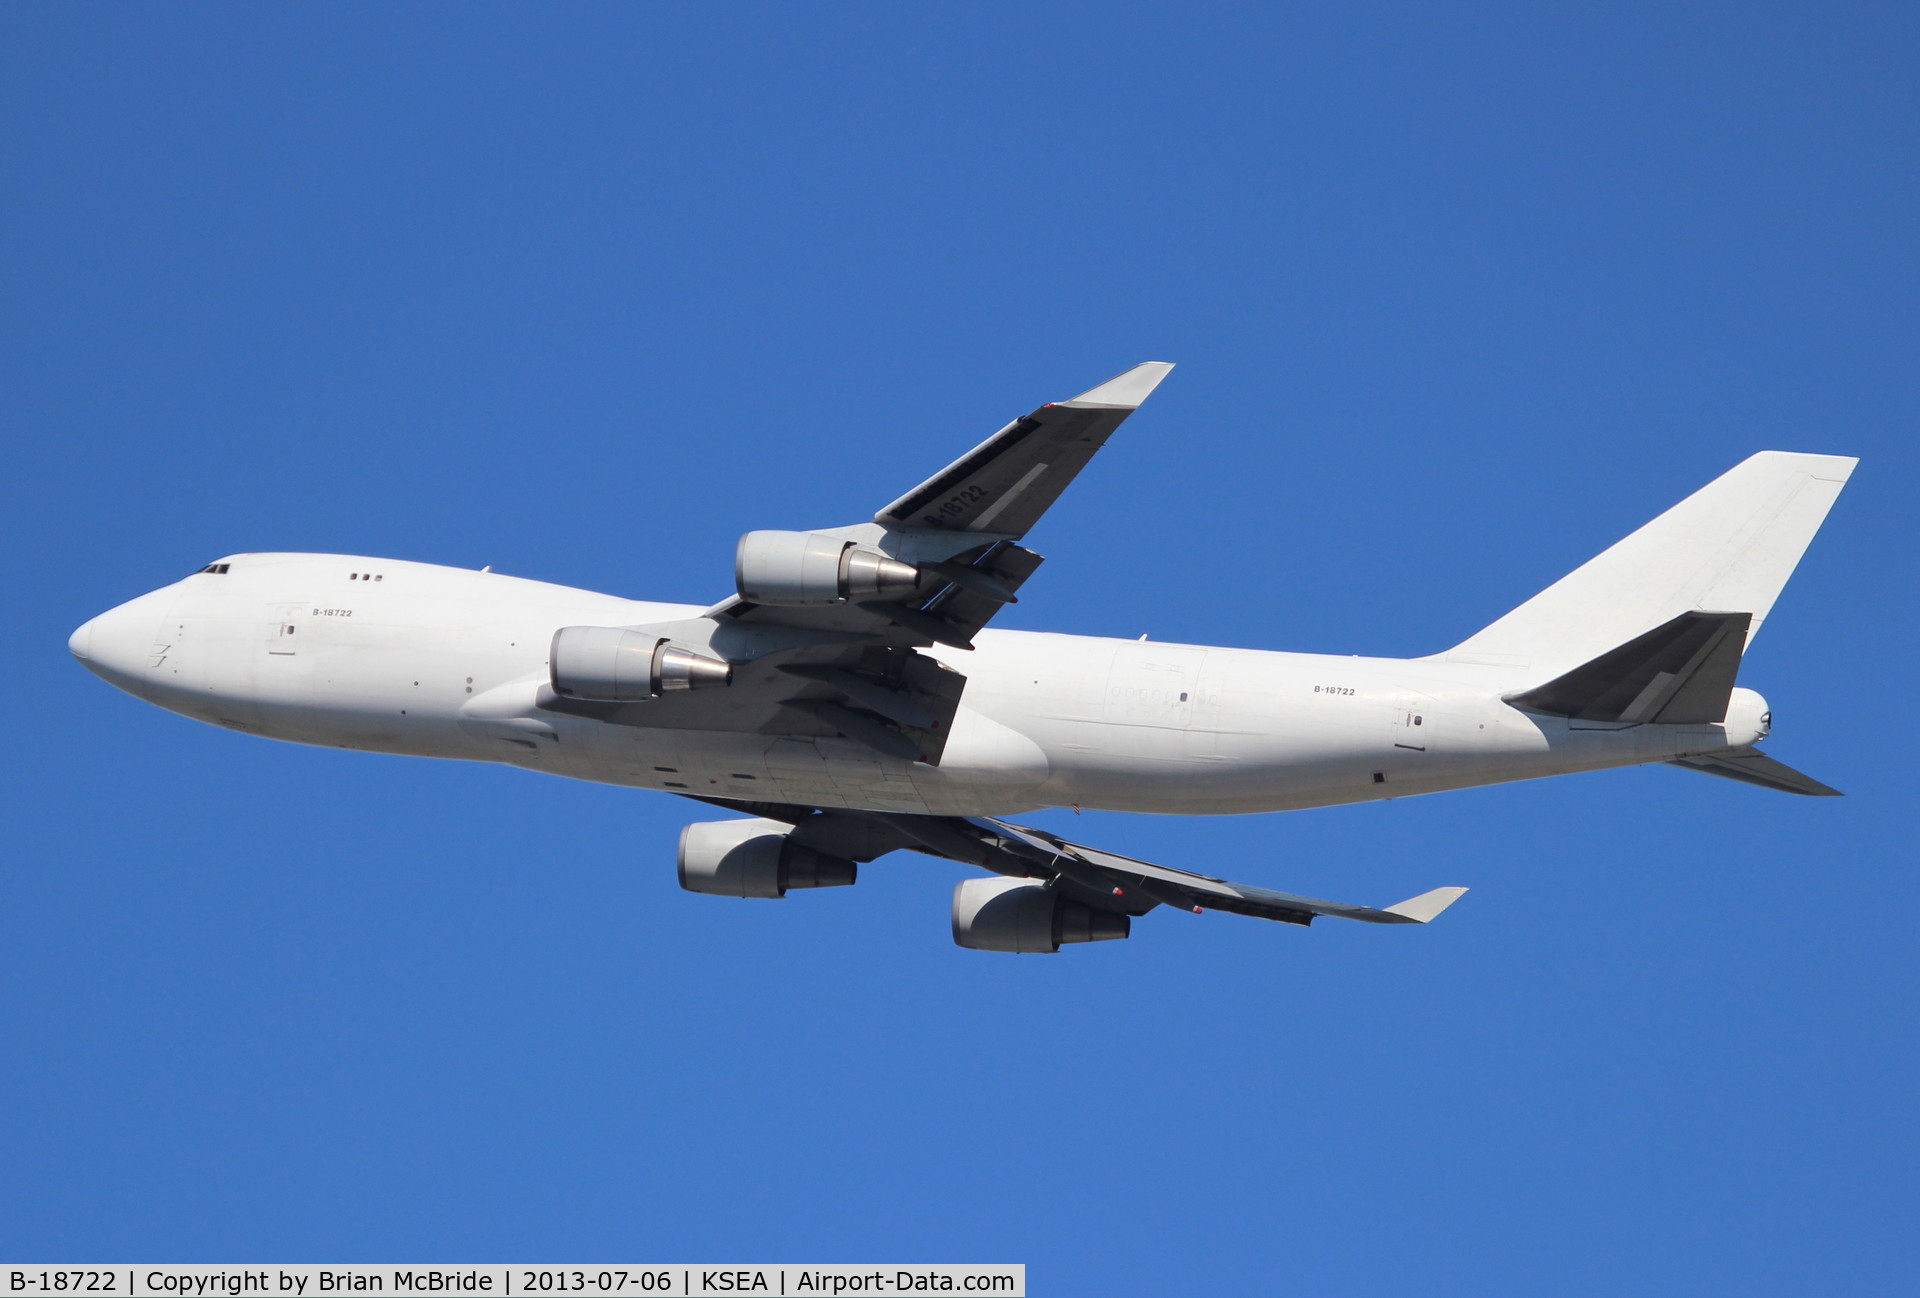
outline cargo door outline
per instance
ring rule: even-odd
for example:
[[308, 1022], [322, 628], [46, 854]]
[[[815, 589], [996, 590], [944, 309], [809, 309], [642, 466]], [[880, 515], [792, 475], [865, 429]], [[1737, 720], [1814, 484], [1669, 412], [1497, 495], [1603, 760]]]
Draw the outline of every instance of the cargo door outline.
[[1184, 730], [1190, 725], [1194, 708], [1193, 697], [1198, 688], [1207, 654], [1203, 647], [1144, 645], [1123, 645], [1115, 655], [1109, 670], [1104, 717], [1107, 723]]

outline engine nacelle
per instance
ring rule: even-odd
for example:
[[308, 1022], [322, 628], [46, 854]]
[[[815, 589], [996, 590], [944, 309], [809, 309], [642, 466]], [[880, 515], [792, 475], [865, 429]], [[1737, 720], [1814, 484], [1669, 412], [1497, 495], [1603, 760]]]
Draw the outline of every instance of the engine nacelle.
[[550, 676], [554, 692], [566, 697], [600, 701], [638, 701], [677, 691], [724, 686], [731, 681], [731, 666], [725, 662], [673, 646], [670, 641], [653, 634], [616, 628], [575, 626], [557, 630], [550, 645]]
[[694, 823], [683, 828], [678, 847], [678, 874], [681, 887], [694, 892], [737, 897], [781, 898], [791, 889], [852, 885], [857, 880], [857, 863], [822, 853], [791, 841], [791, 824], [756, 818]]
[[850, 599], [888, 599], [911, 593], [920, 581], [919, 569], [839, 538], [813, 533], [764, 530], [743, 534], [736, 550], [736, 585], [741, 598], [754, 603], [786, 606], [831, 604]]
[[1096, 909], [1060, 896], [1054, 888], [1031, 880], [997, 877], [965, 879], [955, 887], [952, 905], [952, 934], [957, 945], [973, 949], [1022, 953], [1052, 953], [1068, 943], [1123, 939], [1131, 934], [1128, 915]]

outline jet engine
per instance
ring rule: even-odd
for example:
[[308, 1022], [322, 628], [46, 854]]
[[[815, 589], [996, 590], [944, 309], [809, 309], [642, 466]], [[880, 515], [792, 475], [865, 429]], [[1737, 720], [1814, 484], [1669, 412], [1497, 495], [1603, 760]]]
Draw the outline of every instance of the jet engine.
[[754, 603], [772, 605], [822, 605], [850, 599], [889, 599], [912, 593], [921, 579], [917, 567], [859, 547], [853, 542], [822, 534], [763, 530], [743, 534], [736, 550], [736, 585], [741, 598]]
[[1022, 953], [1054, 953], [1062, 944], [1121, 939], [1131, 934], [1128, 915], [1096, 909], [1064, 898], [1052, 886], [1024, 879], [997, 877], [965, 879], [955, 887], [952, 905], [952, 934], [957, 945], [973, 949]]
[[657, 635], [618, 628], [577, 626], [560, 628], [554, 635], [550, 651], [551, 684], [556, 693], [566, 697], [600, 701], [635, 701], [657, 697], [664, 693], [728, 685], [732, 669], [728, 663], [677, 647]]
[[755, 818], [689, 824], [681, 833], [678, 851], [678, 871], [681, 887], [694, 892], [737, 897], [779, 898], [791, 889], [853, 885], [858, 867], [854, 861], [831, 856], [791, 841], [791, 824]]

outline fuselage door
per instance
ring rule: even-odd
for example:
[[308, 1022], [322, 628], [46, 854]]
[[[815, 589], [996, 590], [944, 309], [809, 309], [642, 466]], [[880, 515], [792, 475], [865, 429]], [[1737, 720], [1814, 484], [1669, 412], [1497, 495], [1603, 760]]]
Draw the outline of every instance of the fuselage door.
[[266, 647], [268, 654], [276, 656], [295, 656], [298, 651], [304, 604], [296, 605], [276, 605], [272, 611], [273, 619], [267, 628]]
[[262, 629], [262, 651], [251, 673], [254, 699], [261, 709], [260, 722], [265, 732], [279, 737], [306, 740], [308, 735], [286, 725], [285, 714], [275, 714], [275, 709], [311, 707], [316, 646], [303, 643], [309, 638], [311, 605], [306, 604], [280, 603], [267, 606], [267, 619]]
[[1429, 700], [1410, 697], [1401, 701], [1396, 716], [1393, 734], [1393, 743], [1396, 748], [1423, 752], [1428, 750], [1432, 733], [1432, 718], [1428, 711]]

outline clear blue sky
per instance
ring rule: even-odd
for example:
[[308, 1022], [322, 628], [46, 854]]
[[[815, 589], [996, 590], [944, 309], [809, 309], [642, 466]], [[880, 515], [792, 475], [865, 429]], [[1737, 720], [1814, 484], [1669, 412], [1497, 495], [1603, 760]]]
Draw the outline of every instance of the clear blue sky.
[[[1024, 1260], [1037, 1295], [1150, 1293], [1203, 1273], [1222, 1291], [1343, 1294], [1911, 1293], [1915, 1260], [1914, 521], [1920, 20], [1910, 5], [239, 6], [13, 3], [0, 12], [0, 408], [12, 701], [0, 891], [0, 1258], [130, 1260]], [[1244, 818], [1040, 817], [1119, 850], [1318, 895], [1381, 903], [1442, 883], [1475, 891], [1424, 931], [1155, 915], [1128, 941], [1036, 959], [959, 951], [946, 932], [953, 867], [904, 853], [873, 865], [855, 889], [761, 905], [682, 894], [670, 859], [686, 803], [493, 768], [282, 746], [202, 726], [120, 695], [67, 660], [65, 636], [89, 615], [231, 551], [299, 548], [410, 557], [665, 599], [723, 596], [739, 531], [855, 521], [1014, 415], [1152, 357], [1181, 366], [1031, 538], [1049, 559], [1006, 625], [1285, 649], [1420, 654], [1451, 644], [1757, 448], [1865, 457], [1742, 673], [1775, 707], [1774, 753], [1852, 795], [1808, 801], [1659, 767], [1344, 809]]]

